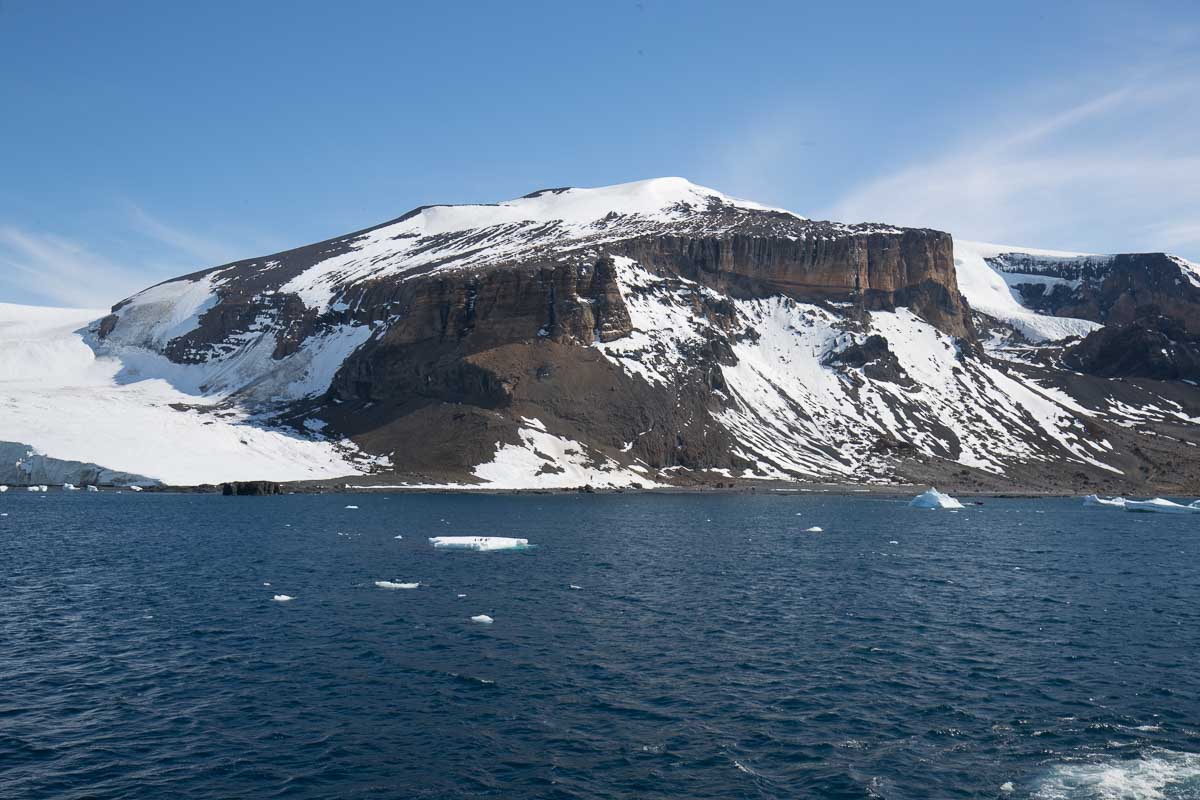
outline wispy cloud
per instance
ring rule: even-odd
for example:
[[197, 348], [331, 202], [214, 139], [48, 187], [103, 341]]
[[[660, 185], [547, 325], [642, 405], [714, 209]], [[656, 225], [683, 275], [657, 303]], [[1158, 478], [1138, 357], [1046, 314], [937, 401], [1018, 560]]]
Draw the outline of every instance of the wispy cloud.
[[0, 290], [6, 296], [18, 296], [45, 303], [83, 307], [105, 307], [143, 286], [146, 280], [144, 272], [117, 264], [88, 250], [80, 244], [55, 235], [29, 231], [4, 225], [0, 230], [0, 264], [5, 268], [0, 274]]
[[135, 230], [177, 254], [183, 255], [198, 263], [206, 265], [215, 265], [229, 262], [248, 255], [245, 251], [238, 252], [227, 242], [215, 241], [171, 225], [152, 215], [135, 203], [129, 203], [128, 207], [130, 222]]
[[1084, 96], [1064, 108], [1039, 113], [1019, 104], [986, 113], [941, 155], [908, 164], [854, 188], [825, 211], [825, 217], [854, 221], [876, 220], [946, 229], [960, 236], [1016, 244], [1091, 250], [1169, 250], [1193, 257], [1200, 254], [1200, 153], [1194, 146], [1194, 132], [1200, 123], [1200, 80], [1161, 80], [1161, 73], [1152, 71], [1125, 85]]
[[0, 225], [0, 299], [91, 308], [107, 307], [154, 283], [203, 268], [250, 256], [259, 249], [228, 242], [216, 241], [167, 223], [132, 202], [119, 209], [113, 228], [105, 231], [103, 251], [59, 234], [15, 225]]

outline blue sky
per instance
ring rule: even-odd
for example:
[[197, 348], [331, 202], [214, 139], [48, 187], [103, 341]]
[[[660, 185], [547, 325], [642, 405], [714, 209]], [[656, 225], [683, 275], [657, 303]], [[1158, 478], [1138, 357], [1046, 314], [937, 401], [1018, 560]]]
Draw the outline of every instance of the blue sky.
[[1200, 262], [1200, 3], [1184, 2], [965, 3], [633, 2], [615, 3], [160, 3], [0, 0], [0, 301], [104, 307], [151, 283], [228, 260], [277, 251], [364, 227], [429, 202], [494, 202], [548, 186], [593, 186], [671, 174], [810, 216], [938, 227], [964, 238], [1085, 251], [1168, 250]]

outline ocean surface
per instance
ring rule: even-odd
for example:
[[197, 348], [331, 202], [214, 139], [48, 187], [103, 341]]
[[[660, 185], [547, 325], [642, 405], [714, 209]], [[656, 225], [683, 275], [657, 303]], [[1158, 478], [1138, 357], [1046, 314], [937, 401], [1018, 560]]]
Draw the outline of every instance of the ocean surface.
[[[259, 498], [121, 493], [11, 493], [0, 496], [0, 798], [1200, 798], [1200, 519], [1083, 508], [1078, 500], [991, 500], [959, 512], [911, 510], [903, 500], [799, 493], [749, 496], [556, 495], [552, 496], [334, 495]], [[528, 537], [537, 547], [519, 552], [434, 551], [427, 536], [489, 534]], [[375, 581], [420, 582], [415, 590], [381, 590]]]

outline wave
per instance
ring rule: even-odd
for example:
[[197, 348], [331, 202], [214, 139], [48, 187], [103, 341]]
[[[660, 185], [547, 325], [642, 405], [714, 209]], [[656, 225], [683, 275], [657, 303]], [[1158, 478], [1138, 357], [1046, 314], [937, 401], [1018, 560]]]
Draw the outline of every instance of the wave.
[[1200, 754], [1154, 749], [1135, 759], [1109, 759], [1094, 762], [1057, 764], [1035, 787], [1031, 797], [1046, 800], [1200, 800]]

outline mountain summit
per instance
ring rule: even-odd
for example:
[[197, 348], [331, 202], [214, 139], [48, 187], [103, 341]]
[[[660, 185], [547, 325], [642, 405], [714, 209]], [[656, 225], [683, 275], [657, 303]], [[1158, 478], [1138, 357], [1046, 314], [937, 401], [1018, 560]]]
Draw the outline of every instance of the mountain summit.
[[[77, 333], [52, 335], [87, 345], [94, 390], [143, 409], [151, 385], [162, 424], [188, 430], [186, 448], [204, 448], [205, 431], [253, 442], [255, 473], [182, 468], [147, 441], [140, 456], [124, 447], [116, 460], [99, 444], [58, 455], [45, 410], [39, 424], [0, 424], [0, 440], [22, 442], [39, 451], [179, 484], [243, 477], [320, 479], [357, 474], [356, 483], [517, 487], [721, 485], [764, 480], [886, 483], [929, 480], [965, 488], [1180, 488], [1200, 485], [1195, 459], [1200, 407], [1196, 394], [1200, 277], [1194, 264], [1163, 254], [1093, 256], [955, 242], [941, 231], [811, 220], [670, 177], [592, 189], [547, 189], [493, 205], [430, 205], [373, 228], [289, 251], [215, 267], [145, 289]], [[48, 390], [30, 378], [26, 398]]]

